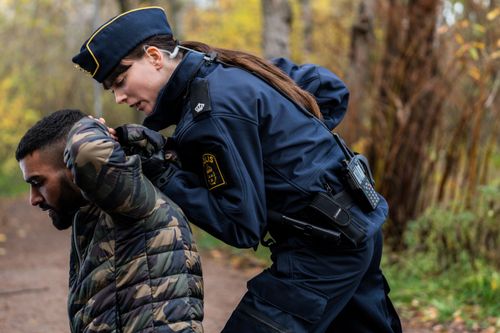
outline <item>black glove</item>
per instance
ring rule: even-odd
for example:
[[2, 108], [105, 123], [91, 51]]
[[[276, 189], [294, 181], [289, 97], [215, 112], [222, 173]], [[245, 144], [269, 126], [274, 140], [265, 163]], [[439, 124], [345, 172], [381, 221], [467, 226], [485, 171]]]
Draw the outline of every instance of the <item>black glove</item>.
[[132, 155], [137, 154], [143, 157], [147, 158], [162, 150], [167, 141], [160, 133], [149, 129], [141, 125], [133, 124], [126, 124], [115, 128], [118, 140], [127, 155]]
[[177, 161], [177, 155], [173, 150], [165, 151], [167, 140], [159, 133], [137, 124], [127, 124], [116, 128], [116, 134], [121, 145], [127, 155], [132, 155], [136, 154], [140, 156], [143, 174], [157, 187], [162, 191], [170, 178], [179, 168]]

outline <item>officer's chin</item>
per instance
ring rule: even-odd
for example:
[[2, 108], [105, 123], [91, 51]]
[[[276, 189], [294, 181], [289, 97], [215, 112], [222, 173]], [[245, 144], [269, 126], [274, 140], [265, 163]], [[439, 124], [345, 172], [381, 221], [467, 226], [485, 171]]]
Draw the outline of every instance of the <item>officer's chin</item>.
[[75, 214], [62, 214], [58, 213], [53, 210], [49, 210], [49, 217], [52, 219], [52, 223], [56, 229], [61, 230], [65, 230], [72, 226], [73, 216]]

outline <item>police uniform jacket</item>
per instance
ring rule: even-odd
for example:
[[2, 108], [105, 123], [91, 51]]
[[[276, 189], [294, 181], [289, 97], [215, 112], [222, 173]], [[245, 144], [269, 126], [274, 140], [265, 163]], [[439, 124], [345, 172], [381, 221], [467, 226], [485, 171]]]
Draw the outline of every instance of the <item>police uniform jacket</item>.
[[[154, 111], [145, 120], [144, 125], [155, 130], [160, 130], [172, 124], [178, 124], [172, 138], [182, 164], [182, 170], [178, 170], [161, 190], [175, 200], [193, 222], [216, 237], [231, 245], [244, 248], [256, 246], [266, 230], [268, 209], [287, 214], [294, 214], [305, 208], [314, 193], [330, 191], [336, 193], [344, 189], [339, 177], [341, 162], [345, 157], [336, 143], [330, 131], [342, 118], [347, 105], [348, 91], [337, 77], [323, 68], [311, 65], [299, 67], [284, 59], [278, 59], [274, 61], [302, 87], [315, 95], [325, 117], [326, 123], [310, 114], [259, 77], [242, 69], [226, 65], [196, 52], [188, 52], [179, 64], [165, 87], [161, 90]], [[352, 213], [367, 223], [369, 237], [378, 231], [387, 214], [387, 203], [382, 199], [376, 210], [366, 214], [354, 206]]]
[[70, 133], [65, 151], [65, 161], [82, 193], [91, 203], [80, 209], [74, 216], [70, 270], [68, 307], [71, 332], [202, 332], [203, 307], [202, 303], [203, 295], [200, 259], [186, 219], [179, 208], [159, 191], [142, 175], [140, 159], [137, 155], [126, 157], [119, 144], [110, 137], [105, 127], [97, 121], [85, 118], [75, 124]]

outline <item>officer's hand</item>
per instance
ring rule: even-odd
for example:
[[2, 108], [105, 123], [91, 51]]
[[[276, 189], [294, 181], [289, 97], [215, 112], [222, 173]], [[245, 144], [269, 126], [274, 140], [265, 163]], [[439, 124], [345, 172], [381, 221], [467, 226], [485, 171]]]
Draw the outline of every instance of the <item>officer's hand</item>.
[[155, 186], [161, 189], [168, 181], [175, 171], [179, 169], [177, 155], [173, 150], [164, 151], [167, 140], [159, 133], [140, 125], [132, 124], [126, 124], [115, 129], [119, 141], [127, 155], [139, 154], [141, 160], [142, 172]]
[[142, 171], [145, 176], [158, 188], [163, 191], [163, 188], [168, 182], [171, 177], [179, 168], [177, 164], [165, 159], [165, 155], [163, 151], [159, 151], [161, 152], [154, 153], [151, 157], [147, 158], [141, 157], [141, 161]]
[[126, 154], [131, 155], [137, 154], [144, 158], [149, 158], [154, 154], [162, 151], [164, 146], [166, 143], [166, 139], [159, 133], [149, 129], [141, 125], [133, 124], [127, 124], [116, 128], [115, 131], [116, 135]]

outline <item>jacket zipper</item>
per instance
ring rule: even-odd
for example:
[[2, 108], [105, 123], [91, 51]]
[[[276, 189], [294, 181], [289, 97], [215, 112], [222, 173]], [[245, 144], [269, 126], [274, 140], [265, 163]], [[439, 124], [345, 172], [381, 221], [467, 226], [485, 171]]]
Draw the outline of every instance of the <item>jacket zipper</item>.
[[75, 215], [73, 218], [73, 226], [72, 224], [73, 232], [73, 241], [76, 253], [77, 254], [78, 266], [77, 276], [79, 276], [79, 273], [81, 265], [82, 260], [80, 251], [77, 240], [76, 231], [76, 223], [79, 212], [78, 210], [75, 214]]

